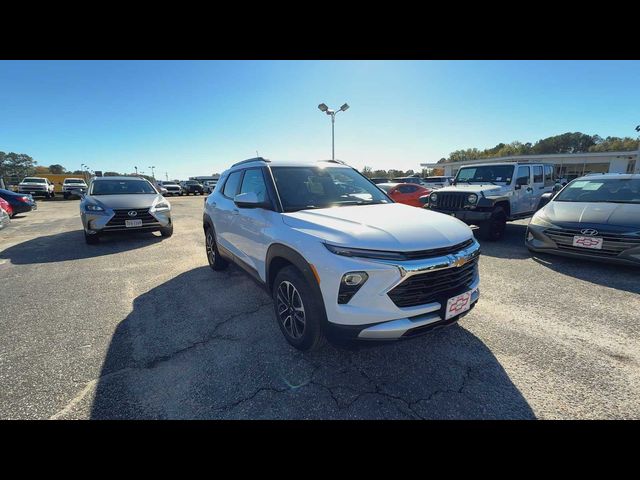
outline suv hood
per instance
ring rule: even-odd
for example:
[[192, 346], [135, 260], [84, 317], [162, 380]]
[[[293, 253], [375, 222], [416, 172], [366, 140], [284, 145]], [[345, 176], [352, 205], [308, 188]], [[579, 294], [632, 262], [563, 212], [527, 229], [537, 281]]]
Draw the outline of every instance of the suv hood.
[[450, 216], [424, 209], [397, 203], [387, 204], [336, 207], [313, 210], [307, 210], [282, 214], [284, 223], [299, 231], [319, 238], [324, 241], [340, 246], [366, 249], [396, 251], [411, 251], [445, 247], [464, 242], [473, 236], [469, 227], [461, 221]]
[[559, 224], [568, 223], [593, 224], [629, 227], [640, 229], [640, 205], [634, 204], [603, 203], [601, 202], [593, 203], [552, 201], [543, 208], [545, 216], [548, 217], [550, 222]]
[[446, 186], [438, 190], [437, 193], [454, 192], [475, 193], [479, 195], [482, 193], [486, 197], [503, 195], [512, 190], [509, 186], [488, 184], [463, 184], [461, 183], [455, 186]]
[[87, 201], [97, 203], [105, 207], [112, 209], [128, 208], [135, 209], [139, 209], [151, 207], [155, 200], [161, 201], [164, 198], [159, 194], [122, 194], [120, 195], [97, 195], [85, 197]]

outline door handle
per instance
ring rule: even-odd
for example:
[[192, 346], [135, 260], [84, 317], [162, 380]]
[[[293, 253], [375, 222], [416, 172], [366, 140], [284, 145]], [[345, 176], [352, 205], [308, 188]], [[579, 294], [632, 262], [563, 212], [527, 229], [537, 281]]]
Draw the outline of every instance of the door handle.
[[531, 187], [527, 187], [526, 191], [529, 192], [533, 192], [533, 189]]

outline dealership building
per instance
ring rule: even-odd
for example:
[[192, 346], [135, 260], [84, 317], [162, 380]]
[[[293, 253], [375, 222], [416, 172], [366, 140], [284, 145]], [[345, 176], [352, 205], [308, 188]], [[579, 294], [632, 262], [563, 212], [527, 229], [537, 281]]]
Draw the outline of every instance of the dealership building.
[[505, 162], [518, 162], [531, 163], [536, 162], [554, 164], [556, 177], [572, 179], [590, 173], [640, 173], [639, 151], [625, 151], [623, 152], [596, 152], [572, 154], [553, 154], [513, 156], [490, 158], [457, 162], [450, 162], [434, 164], [429, 162], [420, 165], [424, 168], [443, 168], [445, 176], [454, 176], [458, 170], [462, 166], [486, 163]]

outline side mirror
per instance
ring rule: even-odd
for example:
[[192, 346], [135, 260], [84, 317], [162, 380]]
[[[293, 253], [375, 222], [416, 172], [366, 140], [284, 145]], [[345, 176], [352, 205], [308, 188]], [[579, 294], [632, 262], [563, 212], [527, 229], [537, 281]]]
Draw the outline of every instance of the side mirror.
[[77, 196], [81, 198], [84, 198], [85, 194], [84, 190], [82, 189], [74, 189], [69, 192], [72, 195]]
[[248, 192], [239, 194], [234, 197], [234, 204], [240, 208], [270, 208], [271, 206], [268, 202], [260, 200], [255, 192]]
[[520, 190], [522, 187], [522, 185], [520, 184], [516, 184], [514, 187], [515, 190]]
[[556, 194], [552, 192], [548, 192], [548, 193], [543, 194], [540, 199], [538, 205], [537, 210], [539, 210], [549, 203], [553, 198]]
[[557, 183], [555, 183], [552, 191], [555, 193], [559, 192], [563, 187], [561, 184]]

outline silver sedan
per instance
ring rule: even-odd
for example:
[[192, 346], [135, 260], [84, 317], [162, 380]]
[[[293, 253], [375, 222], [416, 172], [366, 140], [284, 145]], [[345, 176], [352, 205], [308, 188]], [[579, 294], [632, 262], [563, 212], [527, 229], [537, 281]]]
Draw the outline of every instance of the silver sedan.
[[171, 205], [147, 179], [136, 177], [98, 177], [91, 181], [87, 195], [78, 192], [82, 198], [80, 205], [80, 210], [86, 242], [90, 244], [98, 243], [100, 235], [110, 232], [137, 231], [159, 231], [163, 237], [170, 237], [173, 232], [173, 226], [171, 218]]

